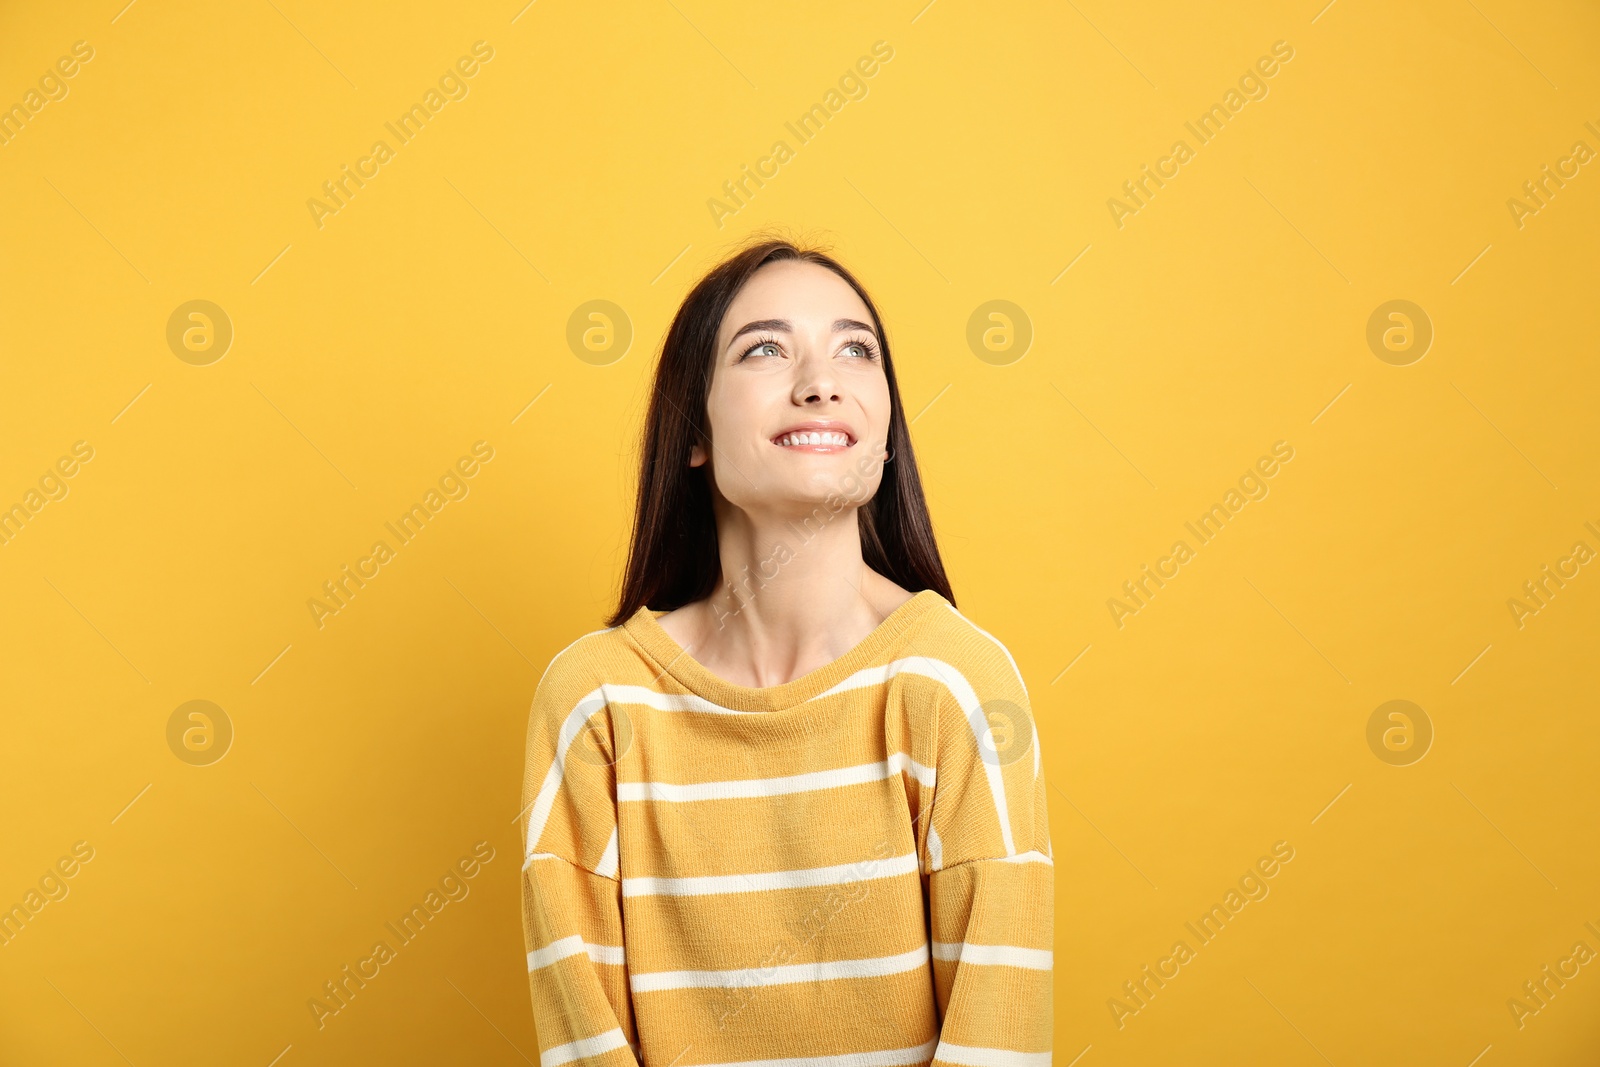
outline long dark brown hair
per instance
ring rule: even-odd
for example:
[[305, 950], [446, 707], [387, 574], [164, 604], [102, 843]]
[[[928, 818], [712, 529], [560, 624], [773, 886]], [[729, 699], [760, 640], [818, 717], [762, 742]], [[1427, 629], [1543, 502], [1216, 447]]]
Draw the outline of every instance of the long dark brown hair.
[[641, 607], [668, 611], [713, 594], [721, 574], [708, 464], [688, 466], [691, 445], [709, 443], [707, 404], [715, 362], [716, 338], [725, 313], [746, 282], [762, 265], [779, 260], [800, 260], [828, 268], [850, 285], [868, 308], [877, 335], [891, 403], [887, 456], [880, 485], [872, 499], [856, 508], [864, 563], [911, 592], [933, 588], [954, 606], [955, 601], [938, 550], [917, 469], [886, 334], [876, 306], [860, 282], [842, 265], [819, 248], [801, 246], [783, 237], [761, 236], [711, 269], [685, 297], [663, 342], [644, 428], [633, 533], [618, 605], [606, 625], [619, 626]]

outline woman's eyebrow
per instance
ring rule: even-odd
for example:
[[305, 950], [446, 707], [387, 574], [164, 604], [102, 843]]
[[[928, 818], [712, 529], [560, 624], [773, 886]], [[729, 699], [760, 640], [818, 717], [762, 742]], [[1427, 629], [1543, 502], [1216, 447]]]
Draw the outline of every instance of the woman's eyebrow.
[[742, 327], [730, 337], [730, 345], [742, 335], [752, 332], [762, 332], [779, 331], [788, 332], [792, 331], [792, 325], [789, 320], [781, 319], [764, 319], [751, 321]]
[[[792, 323], [785, 319], [765, 319], [751, 321], [739, 329], [729, 340], [729, 346], [742, 335], [752, 332], [792, 332], [793, 328]], [[835, 321], [832, 325], [833, 332], [852, 330], [861, 330], [877, 338], [876, 331], [869, 325], [854, 319], [842, 318]]]

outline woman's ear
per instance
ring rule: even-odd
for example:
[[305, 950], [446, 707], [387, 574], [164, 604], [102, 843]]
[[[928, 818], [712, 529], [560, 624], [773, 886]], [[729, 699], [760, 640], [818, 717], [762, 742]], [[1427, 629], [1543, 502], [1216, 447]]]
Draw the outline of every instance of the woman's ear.
[[691, 445], [688, 466], [693, 467], [702, 465], [706, 462], [707, 456], [706, 450], [699, 444]]

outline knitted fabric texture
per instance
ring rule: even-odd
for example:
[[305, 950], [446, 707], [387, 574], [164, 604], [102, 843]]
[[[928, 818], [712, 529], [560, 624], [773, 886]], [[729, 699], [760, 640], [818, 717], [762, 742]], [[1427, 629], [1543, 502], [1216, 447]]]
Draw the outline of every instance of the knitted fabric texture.
[[1007, 649], [930, 589], [904, 602], [844, 657], [785, 684], [762, 688], [734, 685], [699, 665], [656, 621], [664, 613], [641, 607], [626, 623], [585, 635], [554, 656], [537, 685], [528, 725], [524, 790], [523, 926], [541, 1065], [813, 1067], [897, 1067], [935, 1062], [973, 1067], [1048, 1067], [1051, 1051], [1054, 873], [1038, 739], [1024, 682]]

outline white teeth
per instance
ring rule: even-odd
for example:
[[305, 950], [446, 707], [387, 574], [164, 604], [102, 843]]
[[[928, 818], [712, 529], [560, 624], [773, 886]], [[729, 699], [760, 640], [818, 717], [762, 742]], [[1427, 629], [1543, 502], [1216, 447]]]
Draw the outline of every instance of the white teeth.
[[810, 432], [806, 433], [792, 433], [779, 438], [777, 443], [784, 446], [825, 445], [848, 445], [849, 441], [848, 436], [841, 432]]

